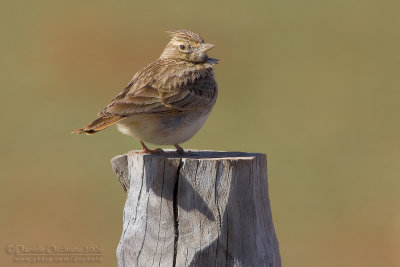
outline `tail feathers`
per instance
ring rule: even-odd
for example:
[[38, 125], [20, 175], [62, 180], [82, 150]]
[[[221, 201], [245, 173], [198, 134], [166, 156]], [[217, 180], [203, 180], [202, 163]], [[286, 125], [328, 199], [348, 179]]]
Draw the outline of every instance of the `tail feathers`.
[[71, 133], [75, 133], [80, 134], [85, 133], [88, 135], [90, 135], [102, 130], [124, 119], [124, 117], [116, 116], [107, 116], [105, 117], [101, 117], [95, 120], [83, 128], [75, 130]]

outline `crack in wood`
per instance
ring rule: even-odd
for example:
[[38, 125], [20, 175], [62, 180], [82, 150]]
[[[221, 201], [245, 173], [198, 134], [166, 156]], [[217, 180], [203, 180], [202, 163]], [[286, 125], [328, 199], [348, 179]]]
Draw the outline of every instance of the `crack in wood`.
[[173, 265], [171, 266], [175, 267], [176, 265], [177, 251], [178, 247], [179, 233], [179, 228], [178, 207], [178, 189], [179, 181], [180, 171], [183, 165], [183, 161], [180, 157], [179, 163], [177, 169], [174, 187], [173, 192], [173, 207], [174, 227], [174, 231], [175, 235], [174, 240], [174, 248]]
[[221, 229], [222, 225], [221, 219], [222, 221], [220, 209], [218, 201], [218, 185], [220, 177], [220, 164], [218, 161], [216, 164], [216, 173], [215, 182], [214, 195], [215, 199], [214, 199], [218, 214], [219, 224], [219, 225]]
[[[220, 209], [218, 201], [218, 184], [219, 176], [220, 166], [219, 162], [216, 162], [216, 173], [215, 180], [214, 195], [215, 199], [214, 199], [216, 207], [218, 213], [219, 227], [220, 232], [222, 227], [221, 214]], [[215, 266], [217, 266], [218, 253], [219, 247], [219, 241], [220, 235], [218, 235], [217, 238], [216, 248], [215, 257]]]
[[[167, 151], [165, 155], [145, 155], [137, 153], [130, 153], [126, 156], [115, 157], [112, 162], [113, 168], [118, 175], [133, 179], [127, 195], [123, 217], [124, 221], [122, 235], [117, 251], [118, 265], [122, 267], [143, 265], [168, 266], [251, 266], [280, 267], [279, 245], [274, 231], [268, 194], [268, 185], [265, 155], [227, 152], [198, 151], [183, 158]], [[120, 184], [126, 181], [119, 177]], [[127, 170], [126, 174], [118, 170]]]

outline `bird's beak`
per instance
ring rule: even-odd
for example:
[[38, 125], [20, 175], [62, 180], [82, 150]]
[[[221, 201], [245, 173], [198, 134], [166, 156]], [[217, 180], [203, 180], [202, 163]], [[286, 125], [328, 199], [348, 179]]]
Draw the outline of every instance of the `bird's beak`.
[[216, 46], [213, 44], [204, 43], [203, 45], [202, 43], [201, 50], [203, 52], [205, 52], [213, 48], [214, 47]]

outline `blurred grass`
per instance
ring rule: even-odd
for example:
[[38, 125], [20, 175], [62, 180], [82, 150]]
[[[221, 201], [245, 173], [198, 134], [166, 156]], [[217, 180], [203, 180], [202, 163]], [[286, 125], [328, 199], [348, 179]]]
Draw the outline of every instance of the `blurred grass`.
[[[189, 2], [180, 2], [150, 4], [128, 1], [4, 1], [0, 3], [0, 45], [1, 115], [0, 245], [19, 243], [27, 245], [66, 244], [71, 246], [100, 245], [104, 247], [104, 266], [115, 266], [115, 252], [122, 226], [122, 210], [125, 197], [108, 165], [111, 157], [139, 147], [138, 142], [111, 129], [90, 137], [69, 135], [71, 131], [87, 123], [123, 88], [138, 69], [158, 57], [168, 39], [163, 31], [175, 28], [189, 29], [199, 33], [208, 41], [217, 45], [210, 55], [221, 59], [216, 71], [220, 92], [217, 104], [206, 126], [183, 147], [220, 150], [236, 150], [267, 153], [271, 203], [284, 266], [400, 266], [400, 220], [399, 201], [400, 147], [399, 70], [400, 66], [399, 1], [297, 1], [261, 2], [203, 1], [200, 5]], [[9, 266], [13, 257], [0, 252], [0, 264]]]

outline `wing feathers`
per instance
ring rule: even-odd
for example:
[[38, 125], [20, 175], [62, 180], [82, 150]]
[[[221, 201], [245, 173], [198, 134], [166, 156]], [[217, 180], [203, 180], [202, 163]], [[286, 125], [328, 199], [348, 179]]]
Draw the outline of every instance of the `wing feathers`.
[[125, 117], [136, 114], [172, 114], [195, 111], [207, 112], [215, 104], [218, 89], [214, 77], [212, 65], [208, 66], [195, 65], [183, 62], [163, 60], [159, 59], [139, 71], [130, 82], [111, 102], [103, 111], [99, 113], [100, 117], [85, 127], [74, 131], [74, 133], [82, 134], [80, 133], [92, 134], [124, 119]]
[[124, 117], [116, 116], [109, 116], [105, 117], [102, 117], [98, 118], [83, 128], [74, 131], [71, 133], [75, 133], [79, 134], [84, 133], [89, 134], [87, 135], [93, 134], [106, 128], [124, 119]]
[[[135, 114], [162, 114], [187, 112], [214, 105], [217, 94], [217, 86], [214, 78], [212, 69], [203, 69], [195, 71], [183, 71], [180, 76], [175, 76], [171, 74], [166, 75], [165, 71], [156, 72], [157, 68], [155, 67], [150, 70], [156, 77], [152, 76], [151, 78], [146, 74], [138, 73], [129, 85], [133, 88], [127, 88], [102, 111], [99, 115], [112, 115], [127, 116]], [[157, 73], [162, 73], [161, 77], [157, 77]], [[142, 84], [145, 85], [141, 87], [136, 87]]]

